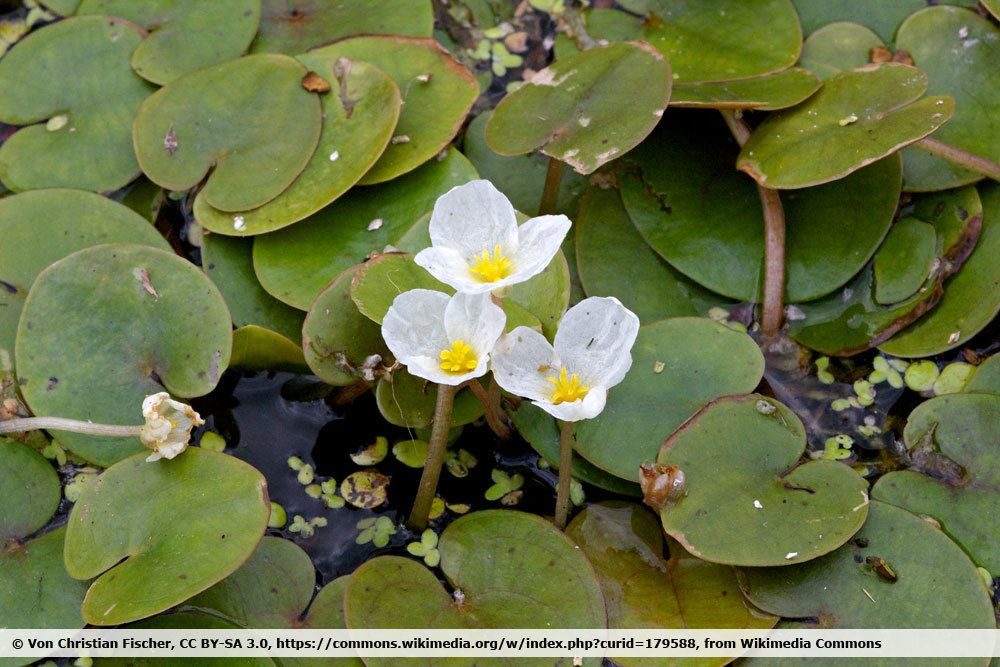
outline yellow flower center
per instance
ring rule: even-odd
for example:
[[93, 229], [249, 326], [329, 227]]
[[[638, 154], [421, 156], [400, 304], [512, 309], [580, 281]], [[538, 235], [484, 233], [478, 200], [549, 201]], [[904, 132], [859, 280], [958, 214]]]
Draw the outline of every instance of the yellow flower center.
[[478, 360], [470, 346], [461, 340], [455, 340], [449, 349], [445, 349], [440, 352], [440, 357], [441, 361], [440, 368], [448, 373], [457, 374], [461, 374], [475, 369], [478, 364]]
[[499, 243], [495, 248], [491, 257], [488, 250], [484, 249], [480, 255], [474, 256], [469, 270], [482, 282], [489, 283], [496, 282], [509, 276], [511, 272], [511, 263], [510, 259], [503, 255]]
[[589, 387], [581, 385], [579, 377], [576, 373], [568, 374], [567, 369], [563, 366], [558, 377], [549, 377], [545, 379], [553, 383], [554, 389], [551, 398], [552, 404], [559, 404], [565, 402], [572, 402], [584, 398], [589, 390]]

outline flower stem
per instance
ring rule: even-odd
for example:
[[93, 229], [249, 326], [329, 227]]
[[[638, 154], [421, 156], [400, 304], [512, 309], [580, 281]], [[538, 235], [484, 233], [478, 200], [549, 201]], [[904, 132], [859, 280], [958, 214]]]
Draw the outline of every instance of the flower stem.
[[926, 137], [914, 144], [915, 147], [937, 156], [971, 171], [981, 174], [995, 181], [1000, 181], [1000, 163], [988, 159], [940, 141], [931, 137]]
[[57, 417], [26, 417], [0, 421], [0, 434], [21, 432], [33, 430], [56, 430], [95, 435], [100, 435], [118, 437], [127, 437], [138, 436], [141, 432], [143, 425], [108, 425]]
[[438, 386], [435, 412], [432, 424], [432, 431], [427, 456], [412, 509], [407, 521], [407, 527], [414, 531], [422, 531], [426, 528], [431, 507], [436, 491], [447, 448], [448, 434], [450, 430], [455, 396], [457, 387], [449, 385], [439, 384]]
[[564, 166], [563, 162], [552, 157], [549, 157], [545, 181], [538, 213], [540, 215], [550, 215], [555, 213], [557, 206], [558, 197], [562, 174]]
[[492, 377], [487, 391], [475, 378], [467, 384], [484, 407], [484, 414], [488, 427], [502, 440], [509, 440], [511, 436], [511, 430], [504, 421], [500, 407], [500, 388]]
[[[783, 300], [785, 277], [785, 220], [781, 200], [778, 191], [758, 185], [758, 191], [763, 210], [765, 231], [763, 295], [760, 320], [762, 333], [769, 338], [777, 335], [782, 325], [784, 305]], [[733, 110], [721, 110], [720, 112], [738, 144], [742, 147], [752, 134], [745, 122]]]
[[560, 460], [558, 470], [557, 495], [555, 511], [555, 526], [561, 530], [565, 528], [567, 523], [570, 501], [570, 495], [572, 476], [572, 461], [574, 437], [572, 422], [559, 421], [560, 431]]

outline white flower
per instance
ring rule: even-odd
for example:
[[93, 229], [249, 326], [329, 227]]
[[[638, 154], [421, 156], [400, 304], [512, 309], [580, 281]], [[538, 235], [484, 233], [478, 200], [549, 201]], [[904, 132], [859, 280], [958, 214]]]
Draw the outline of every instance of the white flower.
[[429, 226], [432, 247], [424, 249], [415, 256], [415, 261], [439, 280], [461, 292], [484, 293], [526, 281], [544, 270], [558, 251], [571, 225], [569, 219], [562, 215], [550, 215], [535, 217], [518, 226], [515, 211], [508, 199], [487, 180], [476, 180], [454, 188], [440, 197], [435, 204]]
[[192, 429], [205, 423], [198, 413], [189, 405], [171, 399], [166, 391], [145, 397], [142, 406], [142, 412], [146, 421], [139, 437], [144, 445], [154, 451], [146, 460], [150, 462], [163, 458], [172, 459], [185, 450], [189, 442]]
[[506, 391], [527, 398], [554, 417], [566, 421], [575, 421], [592, 418], [601, 412], [605, 406], [607, 390], [621, 382], [632, 364], [631, 351], [639, 329], [638, 317], [613, 297], [589, 297], [567, 311], [560, 322], [553, 345], [541, 334], [527, 327], [519, 327], [502, 337], [493, 350], [491, 365], [497, 382]]
[[493, 303], [488, 294], [457, 294], [450, 297], [445, 293], [423, 289], [414, 289], [397, 296], [382, 322], [382, 334], [388, 347], [399, 362], [405, 364], [411, 374], [439, 384], [458, 385], [470, 379], [480, 377], [488, 371], [489, 355], [505, 326], [506, 317], [502, 309]]

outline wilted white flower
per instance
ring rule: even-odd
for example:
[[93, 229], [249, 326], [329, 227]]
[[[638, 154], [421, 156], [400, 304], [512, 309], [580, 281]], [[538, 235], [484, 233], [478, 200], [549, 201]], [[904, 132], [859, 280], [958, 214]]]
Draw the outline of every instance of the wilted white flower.
[[484, 293], [526, 281], [544, 270], [559, 249], [571, 225], [569, 219], [562, 215], [550, 215], [535, 217], [518, 226], [515, 211], [508, 199], [487, 180], [476, 180], [454, 188], [440, 197], [435, 204], [429, 226], [432, 247], [423, 250], [415, 256], [415, 261], [439, 280], [461, 292]]
[[458, 385], [470, 379], [480, 377], [488, 371], [489, 355], [505, 326], [506, 317], [502, 309], [493, 303], [488, 294], [459, 294], [450, 297], [445, 293], [424, 289], [414, 289], [397, 296], [382, 322], [382, 334], [388, 347], [399, 362], [405, 364], [411, 374], [439, 384]]
[[145, 446], [155, 451], [145, 460], [151, 462], [163, 458], [172, 459], [187, 448], [193, 428], [205, 423], [198, 413], [189, 405], [171, 399], [166, 391], [145, 397], [142, 406], [142, 411], [145, 421], [140, 434], [140, 439]]
[[632, 364], [631, 349], [638, 333], [639, 323], [638, 317], [613, 297], [591, 297], [582, 301], [567, 311], [560, 322], [553, 345], [541, 334], [527, 327], [519, 327], [502, 337], [493, 350], [491, 366], [497, 383], [507, 391], [526, 398], [556, 418], [566, 421], [575, 421], [594, 417], [604, 409], [608, 389], [621, 382]]

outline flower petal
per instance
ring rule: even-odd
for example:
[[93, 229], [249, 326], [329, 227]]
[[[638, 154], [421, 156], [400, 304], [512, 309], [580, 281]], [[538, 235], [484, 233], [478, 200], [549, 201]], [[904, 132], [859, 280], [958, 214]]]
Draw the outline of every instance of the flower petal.
[[470, 265], [467, 259], [459, 252], [451, 248], [439, 247], [432, 247], [421, 250], [414, 258], [415, 263], [427, 270], [433, 277], [459, 291], [474, 294], [480, 294], [489, 292], [497, 288], [498, 283], [485, 283], [477, 280], [470, 270]]
[[475, 180], [452, 189], [436, 200], [429, 225], [430, 236], [433, 246], [448, 248], [458, 251], [466, 260], [486, 249], [491, 253], [498, 244], [505, 254], [513, 254], [517, 252], [518, 235], [515, 211], [509, 200], [487, 180]]
[[411, 375], [439, 384], [456, 386], [468, 380], [484, 375], [487, 370], [487, 365], [484, 361], [478, 365], [476, 369], [460, 375], [449, 373], [440, 368], [441, 361], [439, 357], [420, 356], [413, 357], [407, 365], [407, 369]]
[[486, 294], [466, 294], [459, 292], [451, 298], [444, 312], [444, 324], [446, 333], [450, 341], [461, 340], [470, 345], [479, 362], [475, 377], [487, 373], [490, 354], [503, 331], [506, 323], [506, 316], [502, 308], [493, 303], [490, 296]]
[[603, 411], [606, 403], [607, 389], [598, 385], [590, 389], [583, 399], [556, 404], [543, 400], [531, 401], [536, 405], [557, 419], [572, 422], [595, 417]]
[[631, 349], [637, 336], [639, 325], [638, 317], [613, 297], [591, 297], [581, 301], [566, 312], [559, 325], [554, 342], [556, 353], [570, 372], [579, 374], [584, 384], [609, 388], [621, 382], [632, 364]]
[[523, 282], [544, 271], [560, 248], [571, 226], [570, 220], [565, 215], [547, 215], [529, 219], [518, 228], [518, 253], [512, 258], [513, 271], [507, 282], [513, 284]]
[[559, 361], [552, 346], [543, 335], [532, 329], [522, 326], [501, 337], [494, 348], [491, 357], [491, 366], [497, 383], [507, 392], [536, 401], [549, 401], [553, 390], [552, 384], [545, 379], [558, 373]]
[[428, 367], [427, 360], [435, 361], [441, 351], [450, 345], [444, 326], [444, 313], [450, 297], [442, 292], [424, 289], [413, 289], [397, 296], [383, 319], [382, 334], [387, 346], [399, 362], [406, 365], [414, 375], [437, 382], [437, 378], [428, 377], [419, 371]]

